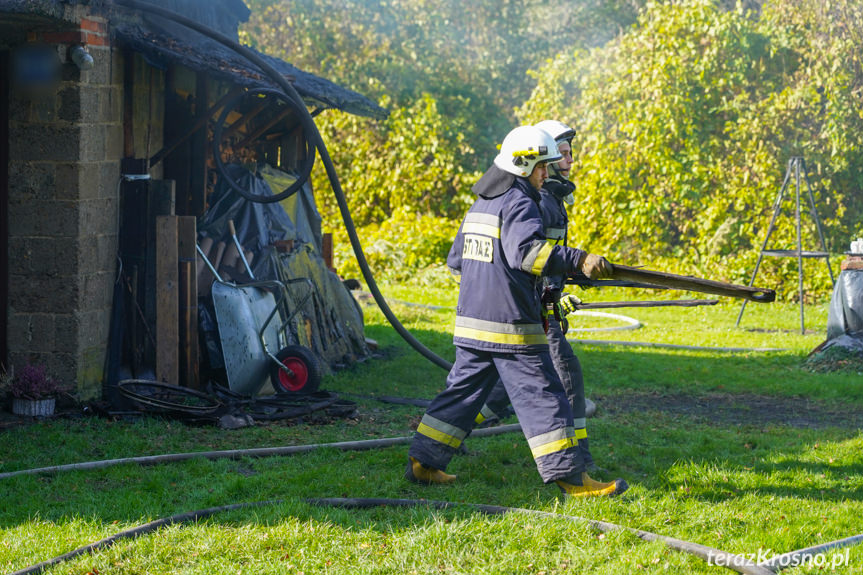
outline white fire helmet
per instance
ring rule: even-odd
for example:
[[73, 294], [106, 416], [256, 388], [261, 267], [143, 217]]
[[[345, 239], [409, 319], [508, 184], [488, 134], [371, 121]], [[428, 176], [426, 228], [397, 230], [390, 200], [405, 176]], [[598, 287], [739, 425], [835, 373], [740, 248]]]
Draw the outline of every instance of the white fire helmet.
[[555, 140], [558, 144], [564, 141], [571, 143], [576, 131], [560, 121], [554, 120], [545, 120], [535, 124], [535, 126], [548, 132]]
[[500, 151], [494, 160], [494, 164], [501, 169], [516, 176], [529, 177], [536, 164], [540, 162], [554, 163], [562, 158], [554, 138], [547, 132], [534, 126], [519, 126], [508, 133], [500, 147]]
[[[563, 142], [570, 144], [576, 132], [567, 125], [557, 120], [544, 120], [534, 125], [542, 129], [551, 135], [555, 140], [558, 145]], [[556, 166], [552, 165], [548, 168], [551, 176], [564, 179], [564, 176], [558, 171]], [[568, 193], [563, 199], [568, 205], [574, 205], [574, 197], [572, 193]]]

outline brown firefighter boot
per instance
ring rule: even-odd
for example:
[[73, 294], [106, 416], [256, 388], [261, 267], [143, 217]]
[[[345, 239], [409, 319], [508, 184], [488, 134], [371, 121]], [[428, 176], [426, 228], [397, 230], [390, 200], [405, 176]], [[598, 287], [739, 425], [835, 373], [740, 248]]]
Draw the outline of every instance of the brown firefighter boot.
[[555, 481], [559, 488], [567, 495], [571, 497], [592, 497], [603, 496], [607, 497], [619, 495], [628, 489], [628, 485], [624, 479], [616, 479], [610, 482], [599, 482], [591, 478], [585, 471], [580, 474]]
[[430, 484], [446, 484], [453, 483], [456, 479], [456, 475], [448, 474], [440, 470], [422, 464], [413, 457], [409, 457], [407, 467], [404, 475], [406, 479], [415, 483]]

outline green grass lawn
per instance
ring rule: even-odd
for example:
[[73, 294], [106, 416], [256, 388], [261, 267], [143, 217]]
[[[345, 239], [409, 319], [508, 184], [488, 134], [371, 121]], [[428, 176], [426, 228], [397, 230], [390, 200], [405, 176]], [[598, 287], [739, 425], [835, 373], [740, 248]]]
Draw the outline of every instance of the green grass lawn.
[[[825, 338], [826, 305], [806, 306], [806, 334], [800, 335], [799, 307], [789, 304], [749, 304], [740, 327], [735, 327], [740, 302], [725, 301], [711, 307], [608, 310], [640, 321], [639, 330], [572, 332], [575, 349], [584, 366], [588, 396], [598, 404], [597, 415], [588, 422], [595, 459], [614, 477], [625, 477], [632, 489], [613, 500], [567, 501], [555, 487], [542, 485], [524, 439], [519, 433], [467, 439], [468, 454], [455, 457], [448, 471], [459, 475], [455, 486], [421, 487], [402, 479], [408, 445], [350, 453], [327, 448], [289, 457], [195, 460], [148, 466], [127, 464], [95, 470], [17, 476], [1, 480], [0, 570], [13, 572], [146, 522], [185, 512], [240, 503], [268, 502], [259, 506], [218, 513], [195, 522], [172, 525], [51, 567], [46, 573], [102, 574], [179, 573], [528, 573], [532, 574], [723, 573], [725, 569], [626, 532], [600, 532], [584, 520], [602, 520], [737, 553], [768, 556], [863, 533], [863, 376], [858, 372], [814, 373], [803, 366], [807, 354]], [[277, 422], [231, 431], [155, 418], [113, 421], [95, 418], [65, 417], [2, 430], [0, 473], [53, 465], [154, 454], [309, 444], [409, 436], [423, 408], [379, 402], [375, 397], [394, 396], [429, 399], [444, 386], [446, 373], [404, 344], [373, 304], [365, 306], [367, 336], [380, 343], [376, 358], [325, 378], [323, 387], [358, 402], [358, 417], [329, 423]], [[383, 286], [397, 316], [420, 341], [449, 361], [454, 357], [450, 332], [456, 293], [442, 290]], [[349, 509], [311, 505], [306, 499], [327, 497], [419, 499], [504, 506], [556, 513], [555, 517], [520, 514], [486, 515], [469, 506]], [[781, 573], [863, 573], [863, 545], [827, 552], [824, 564], [790, 568]], [[632, 293], [591, 290], [579, 293], [585, 301], [632, 299]], [[573, 328], [621, 326], [622, 321], [606, 317], [575, 318]], [[708, 348], [772, 348], [778, 351], [729, 351]], [[685, 349], [609, 342], [690, 346]]]

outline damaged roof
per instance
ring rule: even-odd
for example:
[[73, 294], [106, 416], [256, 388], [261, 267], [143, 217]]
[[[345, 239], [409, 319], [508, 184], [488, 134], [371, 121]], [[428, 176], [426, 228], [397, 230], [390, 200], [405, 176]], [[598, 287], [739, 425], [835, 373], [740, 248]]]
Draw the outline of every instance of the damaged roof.
[[[215, 41], [196, 33], [184, 35], [194, 41], [183, 40], [165, 31], [145, 28], [137, 24], [120, 24], [113, 27], [114, 35], [119, 44], [141, 53], [155, 66], [163, 68], [170, 64], [178, 64], [200, 72], [208, 73], [220, 79], [251, 88], [279, 88], [259, 68], [232, 50]], [[284, 61], [262, 53], [247, 46], [288, 79], [307, 103], [327, 108], [335, 108], [357, 115], [376, 118], [387, 117], [387, 111], [364, 96], [325, 79], [303, 71]]]
[[[10, 15], [10, 28], [25, 28], [26, 18], [69, 20], [69, 8], [77, 5], [79, 9], [86, 6], [98, 12], [107, 7], [113, 7], [111, 19], [112, 35], [117, 45], [139, 52], [153, 65], [163, 69], [171, 65], [181, 65], [225, 81], [251, 88], [279, 88], [260, 69], [240, 55], [218, 42], [178, 24], [161, 18], [133, 13], [119, 8], [109, 0], [0, 0], [0, 23]], [[288, 79], [309, 106], [338, 109], [357, 115], [375, 118], [385, 118], [389, 112], [365, 96], [325, 79], [301, 70], [282, 60], [262, 53], [247, 46]], [[236, 41], [238, 24], [248, 19], [249, 12], [242, 0], [147, 0], [153, 4], [172, 11], [210, 27]]]

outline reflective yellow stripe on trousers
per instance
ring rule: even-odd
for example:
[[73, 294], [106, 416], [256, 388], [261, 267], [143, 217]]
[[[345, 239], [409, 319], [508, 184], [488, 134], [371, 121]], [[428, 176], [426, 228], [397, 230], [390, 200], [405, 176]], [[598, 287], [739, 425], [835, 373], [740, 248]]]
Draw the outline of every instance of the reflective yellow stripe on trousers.
[[565, 427], [548, 432], [528, 439], [528, 443], [531, 449], [532, 456], [536, 459], [542, 456], [564, 450], [577, 445], [577, 441], [573, 427]]
[[484, 404], [479, 414], [476, 415], [475, 422], [476, 424], [480, 424], [489, 419], [497, 418], [497, 416], [488, 406]]
[[454, 448], [458, 448], [466, 436], [466, 432], [452, 425], [425, 414], [422, 419], [417, 429], [417, 433]]

